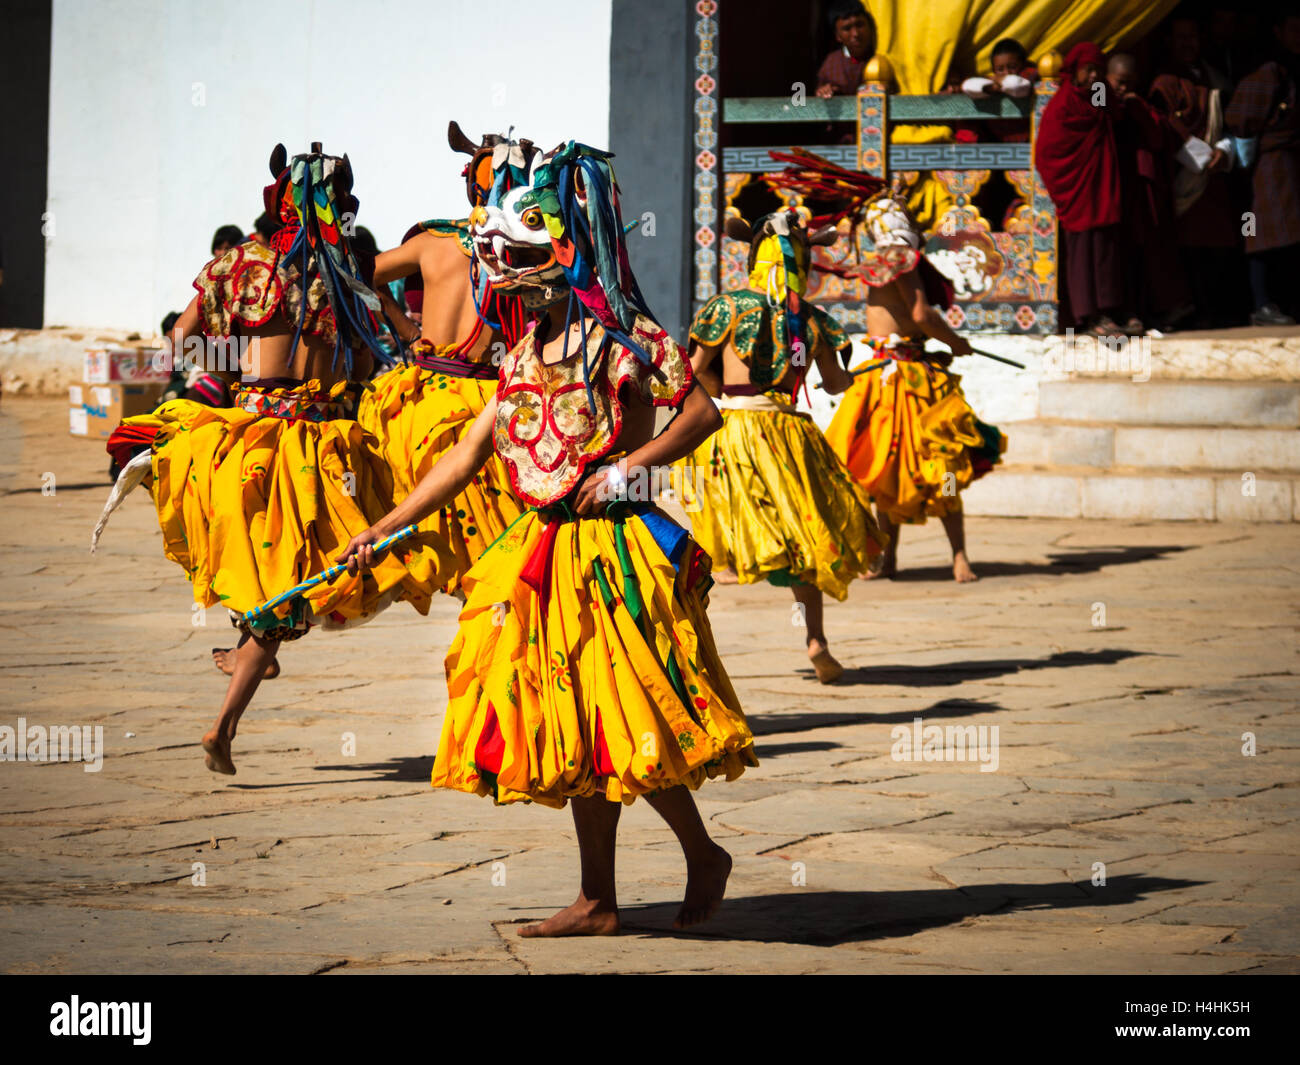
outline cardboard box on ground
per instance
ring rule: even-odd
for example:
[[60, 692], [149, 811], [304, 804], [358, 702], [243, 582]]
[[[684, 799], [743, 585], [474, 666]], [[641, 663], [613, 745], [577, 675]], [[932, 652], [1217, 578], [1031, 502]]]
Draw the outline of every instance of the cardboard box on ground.
[[151, 412], [158, 406], [169, 379], [169, 372], [154, 367], [154, 356], [159, 349], [142, 341], [140, 346], [86, 349], [82, 384], [70, 386], [69, 428], [71, 434], [96, 439], [107, 439], [123, 418]]

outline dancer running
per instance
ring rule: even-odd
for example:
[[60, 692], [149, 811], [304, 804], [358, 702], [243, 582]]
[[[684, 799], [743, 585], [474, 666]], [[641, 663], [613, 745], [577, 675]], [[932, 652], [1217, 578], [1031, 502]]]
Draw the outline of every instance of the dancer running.
[[139, 451], [126, 466], [94, 534], [92, 550], [112, 509], [146, 476], [150, 476], [166, 555], [185, 570], [199, 605], [227, 607], [242, 637], [228, 688], [216, 721], [202, 739], [207, 768], [234, 775], [231, 747], [239, 721], [282, 642], [299, 638], [317, 623], [333, 628], [368, 620], [394, 599], [407, 599], [423, 613], [454, 560], [428, 538], [408, 542], [400, 556], [388, 555], [364, 579], [346, 574], [258, 617], [244, 617], [267, 600], [330, 566], [340, 546], [393, 506], [392, 476], [368, 443], [360, 425], [344, 416], [356, 387], [351, 379], [367, 376], [372, 352], [381, 351], [370, 314], [379, 304], [338, 220], [357, 209], [349, 160], [325, 155], [316, 143], [309, 154], [296, 156], [289, 167], [282, 144], [272, 153], [267, 202], [286, 223], [268, 245], [243, 243], [208, 265], [194, 282], [198, 293], [175, 326], [182, 339], [200, 334], [212, 340], [248, 340], [244, 383], [235, 385], [233, 406], [221, 409], [182, 399], [166, 403], [152, 414], [126, 419], [108, 446]]

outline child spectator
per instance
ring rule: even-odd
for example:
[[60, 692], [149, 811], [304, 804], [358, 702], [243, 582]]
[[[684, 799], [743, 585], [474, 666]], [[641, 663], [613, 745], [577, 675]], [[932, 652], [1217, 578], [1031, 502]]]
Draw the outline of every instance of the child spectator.
[[[976, 100], [1003, 94], [1016, 98], [1029, 97], [1038, 78], [1037, 67], [1029, 63], [1027, 53], [1023, 45], [1013, 38], [1004, 38], [995, 44], [991, 55], [992, 73], [988, 76], [975, 76], [965, 79], [960, 86], [960, 90]], [[1029, 134], [1026, 121], [1018, 119], [1002, 119], [982, 123], [989, 135], [988, 140], [1028, 142]], [[969, 142], [959, 132], [958, 141]]]
[[826, 56], [818, 71], [816, 96], [826, 98], [836, 95], [855, 95], [861, 84], [864, 67], [876, 50], [876, 28], [873, 20], [857, 0], [841, 0], [831, 9], [828, 18], [840, 47]]

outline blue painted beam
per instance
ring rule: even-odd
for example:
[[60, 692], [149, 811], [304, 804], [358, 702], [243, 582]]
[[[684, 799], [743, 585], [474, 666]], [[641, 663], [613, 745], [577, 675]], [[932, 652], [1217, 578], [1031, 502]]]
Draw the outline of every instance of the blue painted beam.
[[[1013, 99], [1002, 95], [976, 101], [962, 93], [925, 95], [892, 95], [888, 97], [888, 118], [890, 122], [976, 121], [993, 119], [1028, 118], [1033, 106], [1032, 98]], [[815, 122], [839, 121], [856, 122], [856, 98], [852, 96], [836, 96], [825, 100], [809, 94], [802, 104], [795, 104], [790, 96], [772, 97], [732, 97], [723, 99], [723, 121], [727, 123]]]
[[[913, 145], [891, 144], [888, 149], [888, 166], [891, 171], [931, 170], [1022, 170], [1031, 168], [1031, 152], [1029, 143], [988, 143], [984, 144], [927, 144]], [[770, 159], [769, 150], [788, 151], [788, 146], [732, 147], [723, 149], [723, 172], [728, 173], [771, 173], [781, 169], [781, 165]], [[849, 169], [858, 169], [857, 150], [854, 145], [807, 145], [806, 149]]]

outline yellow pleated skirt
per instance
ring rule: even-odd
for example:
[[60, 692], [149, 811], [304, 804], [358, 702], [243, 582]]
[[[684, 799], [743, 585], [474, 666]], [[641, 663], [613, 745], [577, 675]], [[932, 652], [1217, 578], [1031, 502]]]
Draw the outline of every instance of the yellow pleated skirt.
[[571, 520], [552, 512], [526, 511], [463, 578], [466, 600], [458, 632], [446, 659], [448, 705], [431, 781], [436, 786], [491, 796], [499, 803], [532, 801], [559, 808], [571, 797], [600, 795], [620, 803], [679, 784], [694, 788], [715, 775], [733, 779], [756, 762], [749, 728], [715, 648], [706, 613], [709, 560], [680, 527], [656, 511], [644, 518], [624, 510], [622, 516]]
[[[247, 612], [333, 565], [352, 536], [363, 531], [394, 507], [391, 476], [354, 420], [293, 421], [234, 408], [216, 408], [186, 400], [174, 400], [148, 415], [126, 419], [126, 423], [154, 428], [151, 489], [168, 558], [183, 568], [192, 584], [195, 601], [205, 606], [221, 605], [236, 613]], [[449, 553], [427, 537], [418, 537], [385, 554], [367, 575], [343, 575], [304, 593], [298, 604], [286, 603], [274, 612], [282, 620], [296, 612], [309, 622], [335, 628], [368, 620], [393, 601], [406, 601], [427, 613], [434, 592], [454, 563]], [[258, 630], [275, 627], [268, 615]]]
[[[378, 377], [361, 397], [357, 420], [377, 440], [380, 453], [393, 471], [395, 498], [401, 503], [429, 470], [457, 442], [496, 390], [496, 380], [457, 377], [415, 366], [399, 367]], [[495, 452], [464, 492], [420, 524], [420, 529], [445, 544], [455, 557], [456, 565], [441, 590], [453, 595], [459, 590], [461, 577], [524, 509], [512, 493], [505, 467]]]
[[960, 376], [925, 362], [900, 360], [858, 376], [842, 400], [825, 435], [838, 456], [883, 513], [896, 523], [922, 523], [930, 516], [941, 517], [961, 511], [960, 492], [998, 463], [1006, 445], [1006, 439], [996, 428], [979, 421], [960, 388]]
[[742, 585], [765, 580], [784, 586], [796, 583], [815, 586], [839, 600], [846, 598], [850, 582], [866, 571], [888, 541], [872, 517], [869, 501], [808, 415], [781, 411], [732, 409], [722, 411], [723, 426], [684, 461], [682, 497], [695, 537], [719, 569], [731, 566]]

